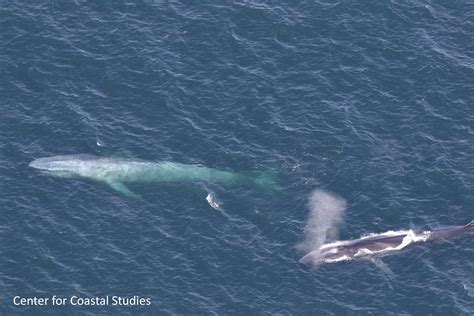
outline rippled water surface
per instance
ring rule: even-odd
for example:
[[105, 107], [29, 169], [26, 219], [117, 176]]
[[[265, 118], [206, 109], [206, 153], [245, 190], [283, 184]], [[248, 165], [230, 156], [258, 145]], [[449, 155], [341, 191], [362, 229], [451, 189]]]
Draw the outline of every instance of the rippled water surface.
[[[309, 269], [297, 263], [301, 255], [295, 246], [301, 241], [308, 212], [307, 199], [314, 187], [334, 192], [348, 200], [340, 238], [351, 239], [370, 232], [464, 224], [473, 219], [474, 157], [474, 6], [471, 1], [383, 1], [375, 2], [339, 1], [181, 1], [177, 0], [95, 1], [5, 1], [0, 1], [0, 253], [0, 314], [8, 315], [27, 313], [32, 315], [161, 314], [412, 314], [474, 314], [474, 236], [416, 247], [382, 259], [388, 270], [367, 261], [340, 263]], [[246, 174], [263, 172], [277, 174], [279, 189], [271, 192], [247, 185], [223, 186], [211, 183], [158, 183], [129, 185], [142, 199], [129, 198], [99, 182], [49, 177], [27, 166], [35, 158], [78, 153], [194, 164]], [[17, 295], [24, 297], [134, 295], [151, 298], [151, 306], [117, 308], [112, 306], [15, 307], [11, 299]], [[210, 194], [221, 207], [214, 210], [205, 198]]]

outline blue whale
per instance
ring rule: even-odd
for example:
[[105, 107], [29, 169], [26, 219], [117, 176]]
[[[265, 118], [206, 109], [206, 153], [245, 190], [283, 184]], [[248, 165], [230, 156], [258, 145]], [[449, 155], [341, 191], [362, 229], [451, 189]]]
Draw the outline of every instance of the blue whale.
[[434, 230], [408, 230], [392, 231], [376, 234], [370, 234], [354, 240], [338, 241], [324, 244], [317, 249], [310, 252], [303, 256], [299, 261], [301, 264], [317, 266], [323, 263], [330, 263], [360, 259], [365, 259], [395, 252], [412, 245], [443, 239], [450, 239], [463, 234], [474, 231], [474, 220], [463, 226], [455, 226]]
[[84, 178], [99, 181], [107, 184], [112, 188], [130, 197], [140, 198], [140, 196], [131, 191], [126, 184], [133, 183], [174, 182], [192, 182], [201, 181], [218, 184], [225, 186], [245, 183], [254, 184], [268, 190], [275, 188], [275, 183], [273, 177], [268, 174], [262, 174], [256, 177], [227, 171], [210, 168], [200, 165], [183, 164], [174, 162], [153, 162], [134, 159], [112, 158], [81, 154], [74, 155], [65, 155], [42, 158], [37, 159], [31, 162], [29, 166], [52, 176], [70, 178]]

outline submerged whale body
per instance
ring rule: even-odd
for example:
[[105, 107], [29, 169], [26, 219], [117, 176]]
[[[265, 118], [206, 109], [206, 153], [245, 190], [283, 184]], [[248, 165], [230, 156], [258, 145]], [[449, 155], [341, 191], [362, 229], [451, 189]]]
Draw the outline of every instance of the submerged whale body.
[[417, 231], [411, 230], [391, 231], [383, 233], [367, 235], [355, 240], [339, 241], [324, 244], [317, 249], [308, 253], [298, 261], [303, 264], [317, 266], [323, 263], [330, 263], [360, 259], [365, 259], [386, 254], [400, 250], [412, 245], [436, 240], [452, 238], [461, 234], [474, 231], [474, 220], [463, 226], [456, 226], [435, 230]]
[[270, 175], [261, 175], [256, 177], [220, 170], [214, 169], [199, 165], [193, 165], [170, 162], [152, 162], [133, 159], [109, 158], [90, 155], [79, 154], [77, 155], [66, 155], [40, 158], [33, 161], [28, 165], [52, 176], [72, 178], [85, 178], [100, 181], [106, 183], [114, 189], [130, 197], [140, 197], [129, 189], [125, 184], [132, 183], [175, 182], [188, 182], [203, 181], [218, 184], [223, 186], [244, 183], [250, 183], [255, 184], [265, 189], [272, 189], [274, 182]]

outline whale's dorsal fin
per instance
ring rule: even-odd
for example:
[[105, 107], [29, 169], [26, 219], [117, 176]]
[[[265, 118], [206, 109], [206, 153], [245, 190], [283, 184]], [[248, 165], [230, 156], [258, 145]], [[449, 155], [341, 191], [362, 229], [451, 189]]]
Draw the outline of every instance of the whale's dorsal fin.
[[114, 182], [110, 181], [106, 183], [115, 190], [118, 191], [123, 194], [129, 197], [140, 199], [142, 199], [141, 196], [131, 191], [127, 186], [120, 182]]

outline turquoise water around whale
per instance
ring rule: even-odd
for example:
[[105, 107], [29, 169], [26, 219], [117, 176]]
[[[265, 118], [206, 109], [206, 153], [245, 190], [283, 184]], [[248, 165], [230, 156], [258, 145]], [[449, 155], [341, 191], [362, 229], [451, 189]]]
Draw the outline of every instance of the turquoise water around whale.
[[[368, 232], [465, 224], [474, 218], [474, 102], [474, 5], [469, 1], [427, 1], [411, 0], [374, 2], [249, 0], [233, 1], [126, 0], [112, 1], [69, 0], [63, 1], [1, 0], [0, 4], [0, 247], [0, 315], [14, 315], [296, 314], [339, 315], [353, 314], [470, 315], [474, 313], [474, 236], [418, 246], [381, 259], [388, 270], [367, 261], [330, 264], [313, 269], [297, 264], [302, 255], [295, 246], [301, 242], [308, 212], [307, 199], [314, 188], [336, 193], [348, 202], [340, 239], [352, 239]], [[71, 154], [87, 154], [199, 165], [240, 173], [277, 173], [279, 192], [272, 194], [248, 185], [225, 187], [210, 183], [161, 183], [129, 185], [143, 200], [129, 198], [96, 181], [48, 177], [27, 166], [35, 158]], [[13, 297], [49, 297], [89, 297], [113, 296], [150, 298], [151, 306], [14, 306]], [[205, 198], [210, 192], [219, 203], [215, 210]]]

